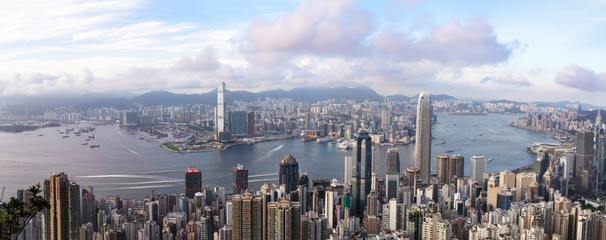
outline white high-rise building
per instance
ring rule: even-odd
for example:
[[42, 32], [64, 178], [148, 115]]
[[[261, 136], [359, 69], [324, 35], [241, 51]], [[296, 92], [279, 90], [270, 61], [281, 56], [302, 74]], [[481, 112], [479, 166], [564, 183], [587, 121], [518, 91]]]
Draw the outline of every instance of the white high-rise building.
[[431, 99], [429, 93], [425, 92], [421, 92], [418, 99], [417, 108], [415, 155], [415, 167], [419, 169], [420, 179], [422, 184], [429, 184], [431, 153], [431, 120], [432, 116]]
[[[477, 181], [480, 185], [480, 186], [482, 185], [479, 183], [483, 183], [483, 175], [485, 171], [486, 173], [486, 160], [485, 156], [472, 156], [470, 160], [470, 177]], [[511, 186], [509, 187], [513, 187], [515, 186]]]
[[216, 125], [216, 135], [218, 136], [221, 132], [225, 131], [225, 97], [224, 99], [225, 91], [225, 84], [226, 83], [222, 82], [218, 84], [217, 93], [217, 104], [215, 117], [216, 117], [215, 121]]
[[345, 186], [349, 186], [352, 176], [352, 157], [350, 156], [345, 156], [344, 163], [344, 182]]

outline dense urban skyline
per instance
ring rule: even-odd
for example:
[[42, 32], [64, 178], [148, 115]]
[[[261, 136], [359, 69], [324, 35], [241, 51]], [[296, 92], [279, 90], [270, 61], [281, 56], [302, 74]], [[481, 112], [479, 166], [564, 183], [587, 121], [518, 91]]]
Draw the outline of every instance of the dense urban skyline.
[[604, 101], [604, 55], [600, 54], [606, 4], [602, 1], [553, 2], [535, 1], [486, 2], [380, 1], [281, 1], [214, 1], [167, 3], [159, 1], [138, 1], [118, 2], [102, 1], [9, 4], [1, 10], [2, 20], [12, 23], [0, 26], [0, 32], [7, 36], [0, 43], [3, 47], [0, 57], [0, 95], [78, 94], [123, 91], [138, 93], [154, 90], [167, 90], [184, 93], [203, 92], [215, 88], [217, 81], [224, 81], [235, 90], [289, 89], [301, 86], [314, 86], [321, 82], [323, 86], [352, 86], [369, 85], [383, 95], [400, 94], [411, 95], [424, 90], [456, 96], [483, 99], [507, 99], [525, 101], [548, 101], [569, 100], [598, 104]]

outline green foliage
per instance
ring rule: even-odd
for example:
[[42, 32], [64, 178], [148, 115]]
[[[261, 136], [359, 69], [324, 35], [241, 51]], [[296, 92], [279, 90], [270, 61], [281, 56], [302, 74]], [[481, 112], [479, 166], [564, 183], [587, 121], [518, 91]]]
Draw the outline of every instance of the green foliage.
[[29, 187], [29, 193], [30, 191], [32, 196], [28, 201], [23, 201], [16, 198], [12, 197], [9, 202], [0, 204], [0, 240], [10, 240], [14, 236], [16, 239], [20, 235], [24, 228], [37, 213], [42, 211], [50, 206], [49, 202], [44, 199], [44, 197], [39, 195], [41, 191], [40, 184]]

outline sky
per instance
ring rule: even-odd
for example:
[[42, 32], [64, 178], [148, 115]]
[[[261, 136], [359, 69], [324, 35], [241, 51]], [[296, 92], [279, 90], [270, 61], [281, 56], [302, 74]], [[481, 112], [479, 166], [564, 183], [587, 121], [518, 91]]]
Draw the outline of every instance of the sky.
[[225, 82], [227, 89], [255, 91], [304, 87], [368, 86], [383, 95], [414, 95], [421, 91], [470, 99], [532, 101], [579, 101], [606, 107], [606, 1], [465, 1], [380, 0], [368, 1], [338, 0], [274, 0], [168, 1], [134, 0], [32, 1], [3, 1], [0, 11], [0, 73], [0, 95], [70, 95], [129, 92], [138, 94], [156, 90], [165, 90], [178, 93], [202, 93], [216, 88], [218, 82]]

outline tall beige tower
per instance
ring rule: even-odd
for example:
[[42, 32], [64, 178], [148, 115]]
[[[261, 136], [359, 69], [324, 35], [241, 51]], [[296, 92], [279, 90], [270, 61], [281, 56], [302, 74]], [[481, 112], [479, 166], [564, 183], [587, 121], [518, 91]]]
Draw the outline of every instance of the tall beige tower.
[[427, 184], [429, 183], [431, 151], [431, 119], [432, 115], [430, 94], [426, 92], [421, 92], [418, 99], [417, 110], [416, 130], [415, 159], [415, 167], [420, 170], [420, 178], [422, 184]]

